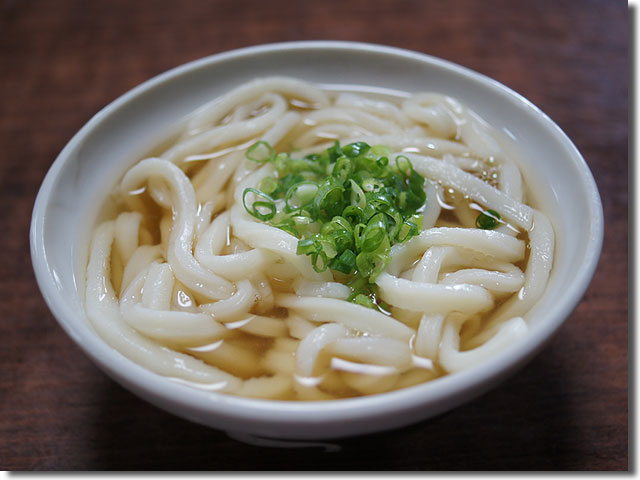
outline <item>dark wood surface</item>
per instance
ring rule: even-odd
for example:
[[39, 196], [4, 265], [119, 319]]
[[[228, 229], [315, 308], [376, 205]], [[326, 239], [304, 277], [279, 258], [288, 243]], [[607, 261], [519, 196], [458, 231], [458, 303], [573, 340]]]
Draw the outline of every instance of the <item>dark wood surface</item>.
[[[169, 1], [0, 0], [0, 325], [0, 470], [110, 469], [305, 470], [627, 470], [628, 466], [628, 143], [628, 11], [625, 1], [462, 1], [350, 0], [296, 1], [273, 0]], [[305, 39], [355, 40], [399, 46], [445, 58], [491, 76], [529, 98], [553, 118], [577, 144], [593, 172], [603, 200], [606, 222], [604, 249], [596, 275], [583, 300], [544, 352], [515, 376], [481, 398], [440, 417], [404, 429], [337, 442], [339, 450], [328, 451], [320, 447], [289, 449], [250, 446], [229, 438], [226, 434], [181, 420], [142, 401], [107, 378], [80, 351], [57, 324], [38, 291], [29, 259], [28, 232], [33, 201], [44, 175], [66, 142], [96, 111], [138, 83], [179, 64], [214, 53], [254, 44]]]

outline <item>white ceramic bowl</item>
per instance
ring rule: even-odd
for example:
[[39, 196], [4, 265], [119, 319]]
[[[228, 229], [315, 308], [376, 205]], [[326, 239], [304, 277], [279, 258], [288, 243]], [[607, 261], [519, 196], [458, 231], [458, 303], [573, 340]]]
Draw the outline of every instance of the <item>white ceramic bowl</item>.
[[[418, 53], [383, 46], [345, 42], [295, 42], [252, 47], [216, 55], [183, 65], [156, 77], [131, 90], [96, 114], [68, 143], [49, 170], [36, 199], [31, 226], [31, 254], [36, 277], [45, 300], [62, 327], [99, 367], [128, 390], [156, 405], [185, 418], [223, 430], [266, 437], [296, 439], [327, 439], [384, 430], [417, 422], [453, 408], [485, 392], [531, 359], [545, 344], [579, 302], [592, 277], [600, 254], [603, 234], [603, 212], [596, 184], [582, 156], [561, 129], [526, 99], [492, 79], [446, 61]], [[528, 318], [531, 327], [528, 340], [475, 368], [404, 390], [366, 397], [324, 402], [291, 402], [248, 399], [201, 391], [179, 384], [144, 369], [109, 347], [92, 329], [83, 309], [83, 288], [90, 229], [105, 198], [128, 167], [164, 135], [176, 121], [201, 104], [254, 77], [276, 74], [293, 76], [320, 83], [367, 85], [406, 91], [437, 91], [457, 98], [518, 143], [526, 158], [536, 160], [525, 168], [529, 180], [541, 186], [537, 196], [543, 210], [550, 215], [556, 232], [556, 257], [547, 291]]]

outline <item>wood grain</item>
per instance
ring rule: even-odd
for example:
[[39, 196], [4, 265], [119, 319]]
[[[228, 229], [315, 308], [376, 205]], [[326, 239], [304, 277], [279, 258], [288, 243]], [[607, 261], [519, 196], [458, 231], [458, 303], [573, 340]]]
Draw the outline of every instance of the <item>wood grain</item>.
[[[628, 125], [627, 6], [620, 1], [458, 1], [380, 0], [269, 1], [225, 0], [158, 1], [4, 0], [0, 1], [0, 221], [2, 247], [0, 253], [0, 468], [11, 470], [139, 469], [284, 470], [622, 470], [628, 469], [628, 222]], [[511, 379], [484, 396], [438, 418], [403, 429], [339, 442], [337, 452], [314, 446], [294, 450], [253, 446], [230, 439], [226, 434], [178, 419], [145, 403], [110, 380], [87, 359], [58, 326], [39, 293], [30, 265], [28, 234], [31, 211], [37, 190], [48, 168], [68, 140], [96, 111], [135, 85], [170, 68], [199, 57], [247, 45], [304, 39], [335, 39], [365, 41], [403, 47], [445, 58], [493, 77], [527, 97], [551, 116], [576, 143], [592, 170], [600, 190], [606, 218], [605, 241], [599, 268], [582, 302], [543, 353]]]

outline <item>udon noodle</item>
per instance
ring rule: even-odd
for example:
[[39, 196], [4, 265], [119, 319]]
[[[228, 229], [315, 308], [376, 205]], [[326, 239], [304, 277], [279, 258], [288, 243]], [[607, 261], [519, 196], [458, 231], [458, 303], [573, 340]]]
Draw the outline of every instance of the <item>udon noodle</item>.
[[[528, 333], [525, 316], [544, 291], [552, 265], [555, 235], [546, 216], [534, 208], [517, 162], [496, 133], [481, 118], [454, 99], [431, 92], [400, 96], [329, 90], [295, 79], [277, 77], [253, 80], [202, 106], [190, 115], [168, 147], [160, 148], [128, 170], [107, 203], [111, 211], [93, 232], [86, 277], [86, 311], [93, 327], [106, 342], [128, 358], [154, 372], [203, 389], [242, 396], [291, 400], [323, 400], [372, 394], [403, 388], [473, 367], [513, 345]], [[247, 158], [246, 151], [259, 140], [298, 159], [330, 148], [337, 139], [342, 146], [356, 142], [385, 146], [391, 159], [401, 154], [425, 178], [421, 228], [411, 239], [390, 246], [390, 261], [375, 279], [377, 295], [383, 308], [372, 308], [349, 301], [352, 291], [343, 273], [313, 268], [310, 256], [297, 254], [298, 237], [250, 215], [243, 202], [243, 193], [274, 173], [272, 163], [259, 163]], [[480, 213], [495, 212], [497, 222], [488, 229], [476, 227]]]

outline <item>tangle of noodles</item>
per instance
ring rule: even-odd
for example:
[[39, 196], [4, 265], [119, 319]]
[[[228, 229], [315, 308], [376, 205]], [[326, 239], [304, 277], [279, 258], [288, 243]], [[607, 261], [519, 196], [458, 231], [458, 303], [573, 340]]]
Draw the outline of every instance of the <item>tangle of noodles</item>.
[[[526, 183], [498, 135], [475, 114], [454, 99], [430, 92], [401, 97], [330, 91], [296, 79], [275, 77], [250, 81], [195, 111], [169, 148], [157, 152], [133, 166], [122, 179], [108, 204], [112, 211], [94, 231], [87, 271], [86, 310], [93, 327], [114, 349], [151, 371], [200, 388], [237, 395], [284, 400], [320, 400], [372, 394], [409, 386], [474, 366], [506, 349], [528, 333], [526, 314], [543, 293], [552, 267], [555, 235], [546, 216], [531, 206]], [[258, 185], [269, 169], [245, 158], [246, 149], [260, 139], [270, 144], [278, 152], [289, 151], [293, 157], [322, 151], [339, 139], [342, 145], [357, 141], [384, 146], [409, 158], [416, 172], [426, 178], [422, 230], [408, 241], [391, 246], [391, 263], [375, 278], [380, 298], [390, 307], [387, 313], [347, 301], [352, 290], [330, 271], [316, 272], [307, 256], [296, 254], [297, 237], [254, 218], [243, 208], [242, 191]], [[476, 216], [487, 208], [499, 213], [501, 221], [497, 229], [476, 228]]]

